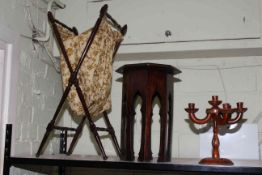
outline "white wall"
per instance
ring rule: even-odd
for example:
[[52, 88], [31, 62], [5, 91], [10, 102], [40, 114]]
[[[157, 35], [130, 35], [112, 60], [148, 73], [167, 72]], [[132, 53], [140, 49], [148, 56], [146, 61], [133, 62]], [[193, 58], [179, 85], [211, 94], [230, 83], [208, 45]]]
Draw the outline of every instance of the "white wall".
[[[262, 123], [261, 116], [261, 107], [262, 102], [260, 98], [262, 94], [261, 83], [262, 74], [261, 73], [262, 64], [261, 57], [238, 57], [216, 58], [201, 58], [179, 59], [163, 59], [166, 57], [163, 57], [158, 60], [144, 60], [147, 62], [155, 62], [163, 64], [168, 64], [178, 68], [183, 72], [176, 76], [183, 81], [174, 84], [174, 112], [173, 135], [173, 157], [189, 158], [192, 157], [199, 157], [199, 134], [192, 131], [185, 119], [188, 119], [187, 113], [184, 110], [189, 102], [194, 102], [200, 110], [196, 115], [203, 118], [205, 114], [205, 109], [211, 107], [207, 102], [210, 100], [212, 95], [218, 95], [222, 101], [231, 103], [234, 108], [237, 101], [243, 101], [248, 110], [243, 117], [247, 119], [247, 123], [258, 123], [259, 127], [260, 141], [261, 139]], [[113, 120], [116, 121], [116, 116], [120, 116], [121, 92], [121, 83], [114, 81], [113, 91], [113, 102], [114, 100], [113, 110], [111, 114]], [[115, 62], [115, 68], [125, 64], [131, 63], [144, 62], [140, 60], [135, 60], [131, 61], [121, 61]], [[158, 147], [153, 147], [154, 155], [157, 157]], [[159, 137], [159, 127], [155, 131], [155, 136]], [[154, 115], [158, 115], [158, 109], [154, 109]], [[115, 73], [114, 76], [114, 80], [120, 76]], [[158, 123], [158, 120], [154, 120], [153, 126], [154, 128], [154, 123]], [[135, 133], [140, 133], [140, 131], [135, 130]], [[138, 139], [136, 144], [140, 144]], [[137, 148], [136, 153], [137, 154], [139, 150]]]
[[[214, 95], [218, 95], [224, 101], [231, 102], [233, 107], [237, 101], [243, 101], [248, 108], [244, 116], [251, 123], [258, 123], [260, 142], [262, 139], [262, 122], [261, 118], [262, 94], [262, 65], [261, 56], [242, 56], [238, 53], [223, 54], [218, 58], [216, 52], [213, 52], [215, 56], [209, 55], [209, 57], [203, 55], [204, 58], [190, 54], [180, 59], [172, 59], [172, 57], [179, 58], [176, 54], [159, 53], [152, 59], [151, 54], [139, 55], [141, 54], [119, 55], [114, 64], [114, 71], [123, 64], [143, 62], [154, 62], [173, 65], [182, 70], [182, 73], [178, 77], [183, 81], [175, 84], [174, 91], [174, 114], [173, 137], [173, 157], [199, 157], [199, 135], [191, 131], [188, 125], [185, 121], [187, 115], [184, 110], [188, 102], [195, 102], [200, 109], [198, 115], [204, 115], [204, 111], [208, 106], [207, 101]], [[61, 94], [61, 83], [60, 76], [55, 71], [45, 53], [40, 49], [34, 50], [31, 41], [23, 37], [19, 36], [19, 43], [20, 53], [18, 58], [19, 64], [17, 87], [17, 112], [16, 121], [14, 125], [15, 133], [15, 153], [34, 154], [44, 133], [46, 126], [53, 114]], [[45, 15], [42, 11], [47, 5], [39, 0], [0, 0], [0, 24], [16, 33], [30, 36], [32, 34], [25, 19], [25, 15], [24, 8], [26, 3], [33, 5], [32, 10], [33, 19], [38, 27], [42, 28]], [[112, 94], [113, 107], [110, 115], [110, 119], [115, 129], [119, 142], [120, 140], [121, 104], [121, 96], [122, 86], [121, 82], [115, 80], [122, 76], [114, 72]], [[97, 155], [95, 144], [92, 140], [89, 132], [88, 127], [84, 127], [84, 131], [75, 148], [74, 154]], [[106, 151], [110, 155], [116, 155], [109, 138], [105, 138], [103, 141]], [[77, 120], [65, 112], [64, 117], [65, 117], [64, 124], [71, 126], [76, 126]], [[47, 147], [47, 153], [57, 152], [57, 138]], [[135, 132], [135, 153], [138, 154], [140, 133], [138, 129]], [[154, 120], [153, 127], [153, 135], [157, 137], [159, 133], [158, 120]], [[19, 169], [15, 169], [13, 174], [33, 174]], [[158, 114], [158, 107], [154, 107], [154, 115]], [[153, 147], [154, 157], [157, 153], [157, 147]], [[139, 119], [136, 123], [136, 128], [140, 128]], [[99, 120], [97, 125], [103, 125], [103, 121]], [[139, 106], [136, 110], [139, 116]], [[112, 174], [116, 174], [113, 170]]]
[[[210, 107], [208, 103], [212, 95], [218, 95], [222, 101], [231, 103], [234, 108], [236, 106], [236, 102], [243, 101], [248, 110], [244, 116], [248, 123], [258, 123], [259, 127], [259, 135], [261, 141], [262, 129], [261, 108], [262, 102], [261, 98], [262, 94], [261, 79], [262, 81], [262, 62], [261, 57], [257, 56], [251, 57], [202, 58], [176, 59], [166, 59], [163, 57], [158, 60], [137, 60], [130, 54], [131, 61], [121, 60], [121, 54], [114, 63], [114, 71], [122, 65], [126, 64], [144, 62], [153, 62], [172, 65], [180, 69], [182, 73], [176, 76], [183, 81], [174, 84], [174, 112], [173, 135], [173, 157], [199, 157], [199, 135], [190, 130], [188, 123], [184, 120], [188, 118], [187, 114], [184, 110], [190, 102], [194, 102], [200, 110], [197, 114], [200, 118], [205, 115], [205, 109]], [[109, 115], [119, 140], [120, 141], [121, 104], [122, 83], [117, 81], [122, 75], [114, 72], [113, 77], [112, 99], [113, 103], [112, 111]], [[75, 149], [75, 153], [86, 154], [97, 154], [94, 145], [90, 140], [90, 134], [86, 127]], [[140, 142], [139, 138], [140, 134], [140, 107], [136, 107], [137, 115], [135, 134], [135, 154], [138, 154]], [[157, 116], [159, 110], [157, 105], [154, 109], [153, 135], [155, 139], [159, 137], [159, 128]], [[107, 154], [115, 155], [115, 153], [111, 143], [108, 138], [103, 140]], [[152, 144], [153, 148], [153, 155], [157, 156], [158, 149], [157, 144]], [[68, 117], [65, 122], [73, 125], [76, 123]], [[103, 125], [103, 122], [99, 120], [96, 124]], [[87, 147], [90, 149], [82, 149]]]
[[[200, 153], [199, 142], [199, 134], [192, 131], [185, 119], [188, 119], [187, 113], [184, 110], [187, 106], [189, 102], [194, 102], [200, 110], [197, 114], [198, 117], [204, 117], [205, 113], [205, 109], [211, 107], [208, 103], [212, 95], [218, 95], [222, 101], [231, 103], [234, 108], [237, 101], [243, 101], [248, 110], [244, 115], [244, 118], [247, 119], [247, 123], [258, 123], [259, 135], [260, 144], [262, 141], [262, 125], [261, 108], [262, 102], [261, 98], [262, 94], [262, 56], [236, 57], [197, 58], [179, 59], [166, 59], [163, 52], [163, 56], [158, 59], [145, 59], [147, 55], [128, 55], [131, 60], [127, 60], [128, 56], [124, 56], [119, 55], [114, 64], [112, 96], [113, 106], [109, 117], [115, 129], [119, 141], [120, 141], [121, 107], [121, 101], [122, 83], [118, 81], [121, 75], [115, 72], [116, 69], [125, 64], [145, 62], [152, 62], [171, 65], [180, 69], [182, 73], [176, 76], [183, 81], [175, 84], [174, 89], [174, 110], [173, 139], [172, 156], [175, 158], [199, 158]], [[95, 143], [90, 140], [91, 135], [86, 126], [73, 154], [77, 154], [96, 155]], [[158, 117], [159, 107], [155, 106], [153, 111], [152, 138], [152, 146], [153, 156], [157, 157], [159, 141], [159, 124]], [[135, 139], [135, 153], [138, 157], [140, 142], [141, 127], [140, 122], [141, 118], [139, 104], [136, 108]], [[108, 138], [103, 138], [102, 141], [104, 144], [106, 151], [109, 155], [116, 155], [111, 142]], [[87, 169], [72, 169], [70, 174], [83, 174]], [[74, 126], [76, 122], [68, 115], [65, 123]], [[90, 169], [93, 174], [100, 174], [103, 172]], [[124, 173], [120, 171], [110, 171], [109, 174]], [[137, 172], [129, 171], [124, 174], [140, 174]], [[102, 120], [98, 120], [96, 124], [103, 125]], [[144, 58], [145, 60], [137, 59], [136, 61], [135, 56], [138, 58]], [[195, 124], [196, 128], [201, 127]]]
[[[0, 34], [0, 40], [9, 44], [15, 44], [16, 46], [17, 57], [14, 58], [18, 65], [17, 75], [11, 75], [13, 76], [17, 76], [16, 89], [17, 92], [11, 92], [11, 94], [17, 94], [16, 103], [12, 106], [12, 110], [17, 112], [15, 118], [9, 121], [13, 121], [13, 138], [15, 136], [14, 149], [12, 150], [13, 154], [35, 154], [43, 135], [48, 122], [50, 121], [62, 92], [60, 75], [55, 70], [45, 51], [37, 45], [33, 45], [32, 41], [21, 35], [32, 36], [32, 33], [27, 22], [25, 9], [27, 5], [29, 6], [34, 24], [39, 29], [43, 30], [44, 22], [46, 19], [46, 3], [41, 0], [0, 0], [0, 24], [1, 28], [5, 28], [6, 32]], [[45, 150], [48, 153], [58, 152], [57, 139], [54, 139]], [[13, 169], [13, 174], [36, 174], [23, 170], [17, 169]], [[16, 34], [12, 37], [17, 37], [14, 43], [4, 40], [5, 37], [11, 34]]]
[[[205, 109], [209, 107], [208, 102], [212, 95], [218, 95], [224, 102], [228, 102], [235, 106], [237, 101], [243, 101], [248, 109], [244, 116], [248, 119], [247, 123], [257, 123], [259, 126], [259, 136], [261, 141], [262, 124], [260, 107], [262, 102], [260, 98], [261, 92], [261, 47], [261, 37], [256, 40], [241, 39], [237, 40], [229, 40], [189, 42], [159, 43], [127, 45], [120, 47], [120, 50], [128, 46], [130, 48], [129, 52], [121, 52], [114, 64], [114, 71], [122, 65], [130, 63], [147, 62], [155, 62], [163, 64], [169, 64], [181, 69], [182, 73], [177, 76], [183, 81], [176, 83], [174, 89], [174, 113], [173, 146], [173, 157], [199, 157], [199, 134], [193, 132], [185, 120], [188, 116], [184, 110], [189, 102], [195, 102], [197, 106], [201, 109], [197, 114], [201, 116], [205, 115]], [[91, 20], [98, 12], [99, 7], [108, 2], [98, 2], [79, 1], [62, 0], [68, 5], [66, 9], [57, 13], [57, 17], [65, 22], [69, 25], [79, 26], [80, 31], [84, 31], [83, 27], [93, 23]], [[113, 107], [110, 116], [113, 125], [120, 141], [121, 103], [121, 96], [122, 86], [121, 82], [115, 80], [122, 76], [114, 72], [112, 94]], [[74, 153], [87, 154], [97, 154], [96, 148], [94, 143], [89, 140], [92, 139], [89, 133], [88, 127], [85, 127], [82, 137], [79, 140]], [[123, 6], [115, 7], [113, 1], [109, 2], [113, 7], [109, 6], [109, 11], [122, 16], [114, 16], [115, 19], [124, 18], [134, 12], [127, 8], [125, 13], [122, 12], [130, 1], [126, 0], [126, 3], [121, 2]], [[137, 156], [140, 143], [139, 119], [142, 117], [137, 116], [135, 135], [135, 150]], [[108, 138], [103, 140], [107, 154], [116, 154]], [[76, 126], [76, 121], [74, 117], [72, 119], [69, 113], [65, 113], [65, 123], [71, 126]], [[153, 131], [157, 139], [159, 134], [159, 129], [158, 120], [155, 119], [153, 125]], [[261, 28], [261, 12], [254, 19], [258, 25], [256, 29]], [[157, 144], [152, 144], [154, 156], [157, 156]], [[155, 24], [155, 19], [153, 19], [148, 15], [149, 20], [144, 20], [148, 23]], [[158, 115], [158, 105], [154, 109], [154, 114]], [[136, 20], [127, 18], [126, 22], [130, 21], [135, 24]], [[103, 125], [103, 120], [98, 120], [97, 125]], [[245, 7], [238, 3], [236, 7], [240, 9]], [[77, 8], [79, 12], [73, 16], [72, 14]], [[85, 22], [81, 21], [83, 16], [88, 18]], [[138, 105], [136, 109], [138, 115], [140, 114]], [[242, 18], [242, 11], [237, 15]], [[98, 8], [93, 11], [92, 6]], [[141, 24], [134, 27], [140, 28]], [[257, 1], [261, 7], [261, 1]], [[191, 29], [193, 35], [195, 29]], [[164, 16], [163, 20], [169, 19]], [[131, 25], [130, 30], [134, 30]], [[81, 149], [84, 148], [88, 147], [90, 149]], [[160, 1], [154, 1], [160, 4]], [[141, 29], [142, 33], [146, 31]], [[93, 12], [97, 9], [97, 13]], [[180, 15], [183, 16], [183, 11]], [[118, 12], [113, 11], [114, 9]]]

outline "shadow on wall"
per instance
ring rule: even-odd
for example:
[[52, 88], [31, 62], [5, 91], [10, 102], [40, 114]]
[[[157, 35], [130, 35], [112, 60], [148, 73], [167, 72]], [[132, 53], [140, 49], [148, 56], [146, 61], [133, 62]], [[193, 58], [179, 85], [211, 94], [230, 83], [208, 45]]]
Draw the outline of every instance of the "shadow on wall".
[[[236, 124], [236, 126], [235, 124], [233, 128], [230, 127], [230, 125], [225, 125], [219, 126], [219, 135], [224, 135], [228, 133], [234, 133], [240, 130], [241, 126], [247, 121], [247, 119], [243, 119]], [[200, 128], [197, 128], [193, 122], [189, 119], [185, 119], [185, 121], [189, 126], [192, 132], [196, 134], [199, 134], [204, 133], [209, 131], [212, 126], [211, 122], [208, 123], [204, 126]]]
[[[258, 113], [258, 114], [255, 118], [252, 123], [257, 124], [260, 122], [262, 122], [261, 118], [262, 120], [262, 112]], [[260, 141], [259, 139], [259, 145], [262, 145], [262, 138], [260, 139], [259, 137]]]

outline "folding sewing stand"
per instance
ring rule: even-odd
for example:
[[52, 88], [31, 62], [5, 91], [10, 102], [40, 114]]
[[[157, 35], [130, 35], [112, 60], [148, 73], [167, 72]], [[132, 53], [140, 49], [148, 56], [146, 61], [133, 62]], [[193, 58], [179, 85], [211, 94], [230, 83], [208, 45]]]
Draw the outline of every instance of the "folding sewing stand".
[[[101, 23], [103, 17], [105, 17], [111, 21], [111, 25], [116, 29], [120, 31], [123, 36], [124, 36], [127, 30], [127, 26], [126, 25], [122, 27], [107, 13], [108, 6], [104, 5], [100, 11], [100, 15], [95, 24], [92, 31], [90, 36], [87, 41], [87, 42], [76, 67], [74, 71], [71, 65], [64, 45], [60, 34], [58, 30], [57, 25], [58, 24], [62, 26], [71, 32], [75, 35], [78, 35], [77, 29], [75, 27], [71, 28], [59, 21], [54, 18], [51, 12], [48, 12], [48, 19], [51, 25], [59, 46], [64, 57], [67, 65], [70, 72], [70, 77], [68, 85], [65, 89], [61, 99], [53, 117], [46, 129], [46, 132], [44, 136], [37, 152], [35, 156], [39, 157], [46, 142], [50, 134], [54, 129], [59, 130], [63, 132], [66, 140], [68, 131], [74, 131], [75, 133], [69, 148], [68, 151], [64, 150], [64, 153], [71, 154], [78, 138], [83, 128], [85, 120], [87, 119], [89, 123], [90, 129], [92, 133], [101, 152], [103, 159], [107, 159], [107, 156], [104, 150], [98, 131], [104, 131], [108, 132], [111, 136], [114, 144], [116, 148], [118, 154], [120, 157], [120, 150], [114, 130], [108, 118], [107, 112], [103, 112], [103, 116], [107, 127], [105, 128], [97, 127], [93, 121], [91, 117], [81, 89], [77, 78], [80, 68], [90, 48]], [[73, 85], [75, 86], [78, 95], [84, 110], [85, 116], [82, 118], [80, 123], [77, 128], [64, 127], [55, 125], [57, 120], [58, 115], [68, 95], [70, 90]], [[118, 42], [115, 46], [113, 57], [114, 57], [121, 43], [122, 42]]]

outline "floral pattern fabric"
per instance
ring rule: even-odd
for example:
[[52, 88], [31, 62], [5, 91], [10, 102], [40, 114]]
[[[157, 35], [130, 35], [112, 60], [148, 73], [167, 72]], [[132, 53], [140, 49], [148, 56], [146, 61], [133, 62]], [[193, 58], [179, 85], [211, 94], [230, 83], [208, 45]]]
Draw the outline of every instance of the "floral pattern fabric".
[[[105, 16], [102, 20], [96, 35], [90, 48], [87, 53], [86, 57], [84, 59], [77, 77], [79, 84], [84, 96], [87, 106], [92, 117], [96, 117], [103, 112], [111, 108], [111, 98], [112, 72], [113, 54], [117, 43], [121, 41], [123, 36], [120, 32], [114, 29], [106, 17]], [[75, 35], [60, 25], [57, 25], [60, 34], [68, 56], [71, 65], [74, 71], [78, 63], [82, 53], [91, 34], [92, 28], [86, 31], [79, 35]], [[72, 110], [77, 116], [81, 116], [85, 115], [84, 110], [77, 93], [75, 86], [72, 87], [67, 98], [69, 105]], [[61, 72], [64, 89], [67, 87], [70, 76], [70, 72], [68, 68], [63, 55], [61, 53]]]

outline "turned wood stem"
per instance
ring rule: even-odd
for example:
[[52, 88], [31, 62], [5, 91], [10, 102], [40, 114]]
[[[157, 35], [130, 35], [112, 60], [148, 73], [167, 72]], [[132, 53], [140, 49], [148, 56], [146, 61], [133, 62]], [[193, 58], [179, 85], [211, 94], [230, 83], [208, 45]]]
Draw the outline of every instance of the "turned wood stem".
[[219, 150], [220, 141], [219, 143], [218, 131], [218, 127], [217, 122], [215, 119], [213, 122], [213, 132], [212, 147], [213, 145], [212, 154], [212, 158], [217, 159], [221, 158], [220, 157]]

